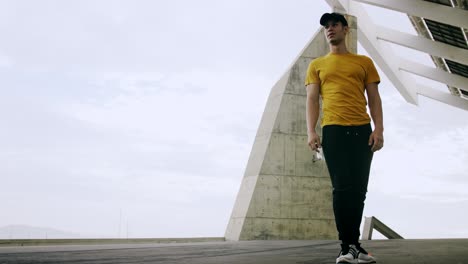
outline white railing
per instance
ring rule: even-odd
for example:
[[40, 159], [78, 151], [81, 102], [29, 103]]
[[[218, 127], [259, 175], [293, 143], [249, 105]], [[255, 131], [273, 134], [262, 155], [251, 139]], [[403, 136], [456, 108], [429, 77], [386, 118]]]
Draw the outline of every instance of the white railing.
[[373, 216], [369, 217], [365, 217], [365, 219], [363, 231], [362, 236], [362, 240], [371, 240], [372, 238], [372, 234], [374, 228], [376, 230], [389, 239], [402, 239], [404, 238], [394, 231], [389, 227]]

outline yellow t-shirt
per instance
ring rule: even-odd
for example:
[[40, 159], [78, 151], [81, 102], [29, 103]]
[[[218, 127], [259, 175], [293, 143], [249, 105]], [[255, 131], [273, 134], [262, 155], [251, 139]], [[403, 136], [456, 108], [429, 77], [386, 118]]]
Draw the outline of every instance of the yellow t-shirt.
[[309, 65], [305, 81], [305, 85], [314, 84], [320, 84], [320, 94], [322, 98], [322, 107], [323, 115], [321, 121], [321, 126], [330, 125], [344, 125], [348, 126], [368, 124], [371, 120], [367, 112], [367, 103], [365, 95], [365, 85], [374, 82], [379, 83], [380, 79], [377, 71], [372, 61], [369, 57], [350, 53], [344, 54], [336, 54], [330, 53], [324, 56], [314, 59]]

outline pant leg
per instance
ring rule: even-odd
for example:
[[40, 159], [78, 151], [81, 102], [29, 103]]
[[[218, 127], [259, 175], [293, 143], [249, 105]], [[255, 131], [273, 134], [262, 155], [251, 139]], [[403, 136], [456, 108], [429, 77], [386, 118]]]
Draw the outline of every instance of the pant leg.
[[342, 126], [332, 125], [328, 126], [324, 126], [322, 131], [323, 135], [322, 145], [325, 159], [331, 179], [333, 190], [333, 207], [335, 218], [336, 227], [339, 235], [339, 239], [345, 243], [349, 243], [350, 237], [350, 232], [347, 221], [347, 217], [350, 213], [350, 194], [349, 192], [351, 184], [350, 169], [350, 153], [348, 153], [350, 147], [350, 143], [349, 139], [346, 135], [346, 128]]
[[335, 217], [336, 226], [339, 234], [339, 239], [348, 244], [353, 244], [358, 242], [360, 232], [359, 232], [368, 180], [370, 165], [372, 158], [372, 153], [367, 145], [370, 128], [371, 125], [355, 127], [341, 126], [332, 125], [323, 127], [323, 149], [325, 158], [332, 182], [333, 190], [333, 206]]
[[353, 202], [349, 222], [350, 220], [350, 230], [351, 243], [354, 244], [358, 243], [360, 232], [359, 230], [362, 219], [366, 196], [372, 159], [373, 155], [371, 148], [368, 144], [368, 140], [372, 130], [370, 124], [369, 125], [357, 126], [353, 132], [353, 138], [352, 147], [354, 155], [351, 156], [350, 168], [353, 181]]

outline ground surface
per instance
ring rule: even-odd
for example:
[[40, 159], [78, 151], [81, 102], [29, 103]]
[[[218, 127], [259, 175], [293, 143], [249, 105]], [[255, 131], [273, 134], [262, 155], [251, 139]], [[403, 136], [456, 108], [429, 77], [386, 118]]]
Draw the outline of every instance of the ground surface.
[[[243, 242], [212, 242], [157, 244], [131, 244], [60, 246], [8, 246], [0, 247], [0, 263], [16, 264], [29, 263], [75, 263], [97, 264], [106, 263], [112, 264], [127, 263], [151, 263], [172, 264], [176, 263], [205, 264], [323, 264], [332, 264], [338, 252], [339, 244], [335, 241], [247, 241]], [[376, 240], [363, 242], [363, 247], [377, 257], [380, 264], [440, 264], [444, 263], [457, 264], [468, 264], [468, 239], [445, 239], [443, 240]]]

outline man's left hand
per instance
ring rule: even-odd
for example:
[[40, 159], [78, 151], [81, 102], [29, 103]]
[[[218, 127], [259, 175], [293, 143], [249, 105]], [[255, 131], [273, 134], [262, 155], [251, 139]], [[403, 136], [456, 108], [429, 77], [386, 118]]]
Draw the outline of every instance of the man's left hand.
[[371, 151], [374, 152], [375, 152], [383, 148], [384, 143], [383, 132], [380, 130], [374, 130], [371, 134], [369, 138], [369, 142], [368, 143], [370, 147], [371, 145]]

